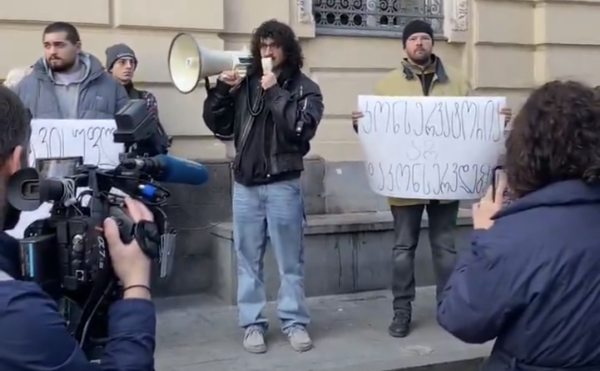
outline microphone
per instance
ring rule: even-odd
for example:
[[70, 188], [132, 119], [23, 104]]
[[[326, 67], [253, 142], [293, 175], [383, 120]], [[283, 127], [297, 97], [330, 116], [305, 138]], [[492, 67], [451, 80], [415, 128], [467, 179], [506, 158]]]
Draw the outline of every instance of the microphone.
[[190, 185], [201, 185], [208, 181], [209, 175], [205, 166], [185, 159], [162, 154], [153, 157], [136, 159], [127, 159], [122, 162], [122, 166], [128, 170], [138, 170], [147, 174], [157, 181], [167, 183], [174, 183]]

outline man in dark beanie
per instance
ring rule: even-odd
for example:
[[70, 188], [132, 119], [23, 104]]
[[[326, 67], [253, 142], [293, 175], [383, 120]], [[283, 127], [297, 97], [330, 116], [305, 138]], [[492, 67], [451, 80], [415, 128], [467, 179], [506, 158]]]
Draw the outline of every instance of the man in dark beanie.
[[134, 87], [133, 80], [134, 74], [138, 64], [138, 61], [134, 52], [130, 47], [125, 44], [117, 44], [111, 46], [106, 49], [106, 67], [109, 73], [120, 83], [124, 86], [130, 99], [142, 99], [146, 100], [149, 109], [158, 112], [157, 100], [153, 94], [144, 90], [139, 90]]
[[[395, 239], [392, 253], [393, 257], [392, 286], [394, 317], [388, 329], [389, 334], [394, 337], [405, 337], [409, 333], [412, 314], [412, 302], [415, 298], [415, 282], [414, 273], [415, 253], [419, 240], [423, 211], [427, 211], [429, 223], [429, 239], [432, 251], [437, 297], [439, 301], [447, 280], [453, 271], [456, 260], [456, 250], [454, 238], [459, 206], [459, 200], [433, 200], [388, 198], [394, 222]], [[414, 20], [405, 26], [402, 38], [403, 48], [406, 54], [399, 67], [382, 78], [375, 87], [375, 95], [384, 96], [436, 96], [459, 97], [469, 95], [470, 86], [460, 70], [444, 65], [441, 59], [433, 53], [434, 33], [430, 24], [422, 20]], [[354, 131], [358, 130], [358, 120], [363, 117], [363, 113], [356, 111], [351, 114]], [[500, 112], [505, 115], [506, 123], [511, 120], [512, 112], [506, 107]]]
[[431, 53], [434, 43], [433, 30], [430, 24], [421, 20], [414, 20], [406, 26], [403, 32], [402, 41], [403, 47], [407, 52], [407, 42], [409, 39], [414, 40], [418, 36], [425, 37], [429, 42], [430, 48], [414, 48], [414, 52], [408, 57], [414, 62], [421, 65], [428, 63], [431, 57]]

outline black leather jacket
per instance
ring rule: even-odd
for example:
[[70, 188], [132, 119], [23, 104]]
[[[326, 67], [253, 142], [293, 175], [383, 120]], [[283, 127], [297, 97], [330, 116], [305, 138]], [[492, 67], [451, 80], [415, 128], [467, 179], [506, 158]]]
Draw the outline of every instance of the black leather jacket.
[[[269, 109], [274, 123], [270, 154], [267, 160], [269, 164], [270, 175], [277, 175], [292, 171], [303, 171], [303, 158], [310, 150], [310, 140], [315, 136], [318, 125], [322, 119], [324, 108], [322, 95], [319, 86], [313, 81], [302, 73], [298, 72], [291, 78], [282, 83], [267, 90], [264, 96], [264, 109]], [[235, 89], [231, 90], [227, 84], [218, 81], [216, 86], [208, 90], [208, 95], [204, 103], [203, 118], [207, 126], [214, 134], [216, 138], [223, 140], [234, 140], [237, 153], [234, 163], [234, 171], [239, 166], [240, 156], [247, 141], [250, 130], [255, 120], [255, 116], [250, 114], [248, 94], [250, 88], [252, 97], [258, 95], [260, 87], [257, 78], [246, 77]]]

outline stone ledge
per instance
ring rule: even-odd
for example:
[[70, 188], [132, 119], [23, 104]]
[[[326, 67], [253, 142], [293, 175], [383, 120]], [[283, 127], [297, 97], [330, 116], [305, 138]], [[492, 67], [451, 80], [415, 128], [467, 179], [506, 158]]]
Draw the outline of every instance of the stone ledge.
[[[305, 235], [305, 293], [307, 297], [354, 293], [364, 291], [386, 289], [390, 285], [392, 268], [391, 254], [394, 238], [391, 213], [386, 212], [358, 213], [342, 215], [316, 215], [308, 216], [308, 225]], [[237, 260], [233, 240], [232, 223], [225, 223], [215, 228], [212, 233], [213, 282], [212, 287], [214, 293], [228, 304], [235, 305], [238, 281], [237, 272]], [[417, 287], [435, 284], [427, 222], [424, 217], [415, 258], [415, 278]], [[264, 262], [264, 282], [268, 301], [276, 299], [279, 287], [279, 272], [276, 260], [268, 241]], [[469, 248], [472, 229], [468, 210], [461, 210], [456, 235], [456, 246], [459, 250]]]
[[[305, 236], [328, 234], [337, 234], [371, 232], [380, 232], [393, 230], [393, 220], [390, 212], [370, 212], [366, 213], [327, 214], [307, 215], [307, 224], [305, 231]], [[219, 224], [214, 230], [213, 234], [222, 238], [233, 239], [233, 222]], [[472, 226], [471, 210], [460, 209], [457, 222], [457, 226]], [[428, 228], [428, 219], [426, 211], [422, 221], [421, 228]]]

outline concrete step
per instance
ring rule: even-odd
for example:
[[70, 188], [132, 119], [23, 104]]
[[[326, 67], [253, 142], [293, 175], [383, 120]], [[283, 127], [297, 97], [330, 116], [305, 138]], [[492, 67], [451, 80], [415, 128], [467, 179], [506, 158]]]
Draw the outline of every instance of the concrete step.
[[[317, 156], [305, 157], [304, 170], [301, 180], [306, 212], [310, 221], [309, 231], [353, 229], [354, 233], [310, 233], [307, 243], [318, 247], [308, 246], [310, 279], [321, 280], [323, 273], [328, 275], [321, 288], [313, 280], [311, 289], [307, 291], [309, 295], [327, 295], [385, 288], [389, 282], [389, 269], [382, 268], [381, 261], [389, 263], [392, 236], [391, 217], [386, 198], [371, 192], [363, 161], [328, 162]], [[210, 172], [210, 181], [202, 186], [196, 186], [169, 184], [165, 186], [172, 192], [166, 210], [170, 224], [178, 231], [173, 273], [167, 280], [157, 280], [153, 285], [155, 296], [172, 296], [219, 292], [221, 282], [232, 282], [227, 275], [232, 271], [229, 266], [221, 272], [222, 264], [233, 260], [216, 255], [231, 253], [229, 248], [224, 249], [216, 243], [213, 233], [220, 234], [231, 240], [232, 201], [233, 180], [231, 170], [231, 162], [227, 159], [197, 160], [204, 164]], [[417, 256], [418, 265], [417, 280], [419, 285], [432, 284], [431, 267], [427, 238], [424, 234]], [[235, 285], [226, 288], [222, 294], [229, 297], [230, 303]], [[269, 294], [277, 277], [269, 273]], [[319, 263], [316, 259], [321, 255], [328, 260]], [[341, 278], [339, 288], [335, 288], [337, 277]], [[340, 243], [341, 249], [337, 250], [336, 243]], [[341, 267], [329, 270], [334, 265]], [[469, 207], [466, 201], [462, 206]], [[337, 229], [335, 223], [341, 223]], [[325, 249], [318, 249], [326, 245]]]
[[263, 355], [247, 354], [242, 347], [243, 331], [237, 327], [237, 311], [235, 307], [225, 305], [213, 297], [203, 296], [176, 297], [157, 300], [159, 329], [156, 371], [196, 371], [200, 370], [223, 371], [392, 371], [400, 370], [421, 371], [476, 371], [491, 349], [491, 344], [479, 345], [466, 345], [445, 332], [435, 322], [435, 311], [434, 288], [419, 288], [414, 306], [413, 331], [408, 337], [402, 339], [390, 338], [387, 333], [387, 327], [392, 316], [391, 299], [387, 292], [379, 291], [308, 299], [313, 322], [309, 328], [316, 348], [301, 355], [293, 351], [284, 336], [280, 333], [274, 303], [268, 303], [265, 313], [271, 320], [271, 326], [268, 336], [269, 351]]
[[[367, 291], [387, 289], [391, 283], [392, 262], [391, 257], [394, 240], [393, 223], [390, 211], [385, 212], [307, 215], [307, 226], [305, 230], [305, 292], [308, 297], [345, 294]], [[236, 304], [237, 282], [237, 260], [233, 245], [234, 236], [232, 223], [224, 223], [214, 228], [213, 253], [212, 258], [216, 268], [214, 272], [215, 276], [211, 286], [213, 292], [229, 304]], [[415, 260], [416, 286], [428, 286], [435, 284], [428, 231], [428, 222], [425, 212]], [[265, 259], [265, 281], [268, 300], [276, 300], [279, 288], [279, 277], [277, 265], [269, 243]], [[471, 210], [461, 209], [459, 213], [456, 243], [458, 249], [469, 248], [472, 228]]]

